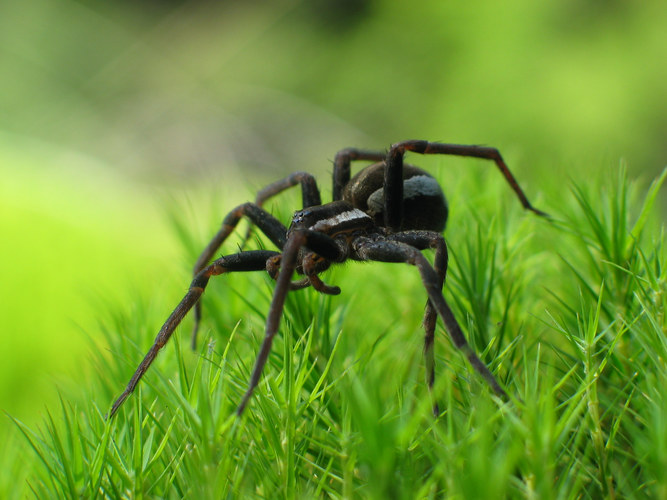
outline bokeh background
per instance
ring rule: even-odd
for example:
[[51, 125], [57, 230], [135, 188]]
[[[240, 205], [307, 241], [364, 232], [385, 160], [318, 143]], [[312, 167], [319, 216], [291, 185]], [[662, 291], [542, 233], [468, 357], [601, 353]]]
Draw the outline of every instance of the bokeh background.
[[[497, 146], [531, 194], [567, 190], [570, 177], [580, 183], [625, 161], [632, 177], [652, 178], [667, 164], [667, 7], [664, 2], [483, 0], [477, 2], [368, 0], [170, 2], [14, 1], [0, 2], [0, 408], [29, 424], [39, 421], [62, 387], [72, 387], [90, 372], [88, 352], [96, 347], [96, 323], [109, 307], [160, 292], [173, 269], [188, 269], [168, 214], [184, 209], [202, 235], [212, 232], [211, 221], [197, 218], [199, 205], [214, 203], [221, 215], [257, 187], [290, 171], [306, 169], [316, 174], [327, 193], [332, 160], [337, 149], [348, 146], [383, 149], [394, 141], [413, 138]], [[558, 209], [544, 195], [541, 208]]]

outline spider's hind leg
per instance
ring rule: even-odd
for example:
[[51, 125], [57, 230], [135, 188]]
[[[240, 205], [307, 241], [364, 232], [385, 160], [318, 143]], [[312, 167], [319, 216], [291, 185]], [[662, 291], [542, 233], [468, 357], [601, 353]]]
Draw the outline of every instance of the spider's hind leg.
[[548, 215], [532, 206], [519, 184], [509, 169], [497, 148], [474, 145], [447, 144], [420, 140], [407, 140], [392, 145], [386, 157], [384, 203], [385, 225], [395, 231], [400, 230], [403, 222], [403, 160], [406, 152], [412, 152], [422, 154], [432, 154], [479, 158], [493, 161], [500, 172], [515, 193], [524, 208], [531, 211], [540, 216], [548, 217]]
[[359, 259], [386, 262], [402, 262], [413, 265], [418, 269], [421, 276], [423, 285], [427, 292], [430, 303], [441, 318], [450, 337], [455, 346], [463, 353], [476, 372], [484, 378], [495, 394], [505, 400], [509, 399], [507, 394], [487, 367], [476, 354], [467, 341], [453, 313], [442, 294], [440, 278], [438, 274], [418, 248], [399, 241], [393, 241], [388, 238], [379, 238], [358, 237], [353, 243], [353, 248]]
[[343, 192], [346, 186], [349, 182], [351, 178], [351, 161], [383, 161], [386, 157], [386, 153], [381, 151], [372, 151], [353, 148], [347, 148], [340, 151], [336, 154], [334, 162], [333, 181], [333, 201], [338, 201], [343, 199]]
[[[416, 230], [417, 231], [406, 231], [389, 235], [389, 239], [407, 244], [420, 250], [430, 248], [435, 250], [433, 267], [438, 277], [440, 290], [444, 285], [448, 263], [447, 245], [442, 234], [436, 232]], [[427, 299], [422, 325], [424, 329], [424, 346], [423, 350], [425, 363], [426, 382], [433, 401], [433, 415], [438, 416], [440, 412], [433, 390], [435, 382], [435, 367], [434, 344], [437, 313], [431, 301]]]

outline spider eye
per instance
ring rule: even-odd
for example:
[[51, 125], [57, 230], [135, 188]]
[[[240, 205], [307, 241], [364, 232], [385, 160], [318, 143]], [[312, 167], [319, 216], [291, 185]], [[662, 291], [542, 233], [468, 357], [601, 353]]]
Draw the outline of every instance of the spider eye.
[[294, 213], [291, 223], [290, 228], [300, 224], [302, 223], [304, 219], [306, 214], [305, 211], [298, 211]]

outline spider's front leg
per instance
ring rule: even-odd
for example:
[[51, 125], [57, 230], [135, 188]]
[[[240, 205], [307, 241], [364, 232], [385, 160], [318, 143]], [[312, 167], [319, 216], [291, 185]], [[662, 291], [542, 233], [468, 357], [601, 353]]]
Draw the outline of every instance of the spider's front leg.
[[[302, 207], [305, 208], [313, 206], [321, 205], [321, 196], [315, 179], [310, 173], [302, 172], [295, 172], [284, 178], [274, 182], [265, 187], [258, 192], [254, 203], [261, 208], [269, 199], [298, 184], [301, 184], [302, 198]], [[243, 239], [242, 248], [250, 237], [252, 229], [252, 224], [250, 224]]]
[[260, 271], [266, 269], [266, 261], [279, 253], [273, 251], [257, 250], [243, 252], [219, 258], [199, 272], [193, 280], [185, 296], [171, 314], [161, 328], [153, 344], [138, 367], [124, 391], [114, 403], [109, 413], [109, 418], [115, 414], [126, 399], [135, 389], [139, 381], [149, 368], [160, 350], [167, 342], [188, 311], [196, 304], [204, 292], [209, 280], [213, 276], [234, 272]]
[[508, 400], [508, 395], [500, 385], [494, 376], [469, 345], [454, 315], [442, 294], [440, 278], [423, 254], [416, 248], [408, 244], [381, 237], [371, 238], [362, 236], [357, 238], [352, 245], [355, 252], [360, 259], [384, 262], [403, 262], [416, 266], [420, 273], [423, 284], [427, 292], [429, 301], [440, 316], [454, 344], [466, 357], [474, 369], [481, 375], [496, 394], [504, 400]]
[[[286, 238], [287, 228], [278, 220], [265, 210], [253, 203], [248, 202], [236, 207], [226, 215], [219, 230], [209, 243], [201, 254], [193, 268], [193, 275], [197, 276], [205, 267], [224, 242], [234, 230], [243, 216], [247, 217], [251, 222], [258, 226], [261, 230], [278, 248], [282, 249]], [[194, 313], [194, 324], [191, 339], [191, 348], [196, 351], [197, 336], [201, 317], [201, 302], [196, 302]]]
[[[305, 172], [296, 172], [267, 186], [258, 192], [254, 203], [245, 203], [232, 210], [223, 220], [221, 227], [208, 244], [197, 260], [193, 268], [193, 275], [199, 273], [213, 257], [224, 242], [234, 230], [242, 217], [247, 217], [251, 224], [243, 240], [242, 247], [249, 238], [252, 225], [257, 226], [280, 250], [285, 245], [287, 228], [267, 211], [262, 208], [263, 203], [272, 197], [300, 183], [302, 191], [303, 208], [321, 204], [321, 198], [314, 176]], [[192, 335], [192, 349], [196, 350], [196, 342], [199, 325], [201, 318], [201, 302], [196, 302], [194, 314], [195, 319]]]
[[241, 416], [254, 391], [260, 380], [262, 371], [270, 353], [273, 339], [278, 332], [287, 294], [291, 288], [292, 283], [291, 278], [299, 264], [299, 253], [303, 246], [316, 253], [325, 259], [333, 261], [341, 260], [344, 256], [343, 252], [334, 239], [320, 232], [304, 229], [298, 229], [291, 232], [283, 248], [283, 252], [280, 258], [280, 265], [272, 300], [267, 318], [264, 338], [254, 366], [248, 388], [242, 400], [237, 409], [237, 415]]

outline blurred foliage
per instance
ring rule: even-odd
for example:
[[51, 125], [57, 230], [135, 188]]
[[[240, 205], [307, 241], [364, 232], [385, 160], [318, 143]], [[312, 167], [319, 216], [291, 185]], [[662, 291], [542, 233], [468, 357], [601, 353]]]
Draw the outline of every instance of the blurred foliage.
[[[82, 329], [94, 336], [99, 296], [129, 302], [173, 273], [175, 284], [186, 280], [190, 263], [175, 258], [174, 244], [160, 214], [171, 200], [162, 187], [186, 188], [195, 214], [203, 192], [219, 214], [246, 195], [249, 182], [255, 188], [287, 171], [306, 169], [317, 173], [326, 191], [331, 161], [336, 150], [349, 145], [380, 149], [399, 139], [414, 138], [498, 146], [530, 191], [547, 193], [557, 206], [562, 178], [588, 179], [591, 173], [578, 171], [584, 165], [595, 171], [625, 156], [632, 177], [642, 168], [652, 178], [665, 165], [667, 120], [666, 10], [663, 2], [591, 1], [532, 2], [525, 0], [465, 3], [429, 0], [410, 6], [394, 0], [197, 2], [176, 1], [59, 2], [10, 0], [0, 3], [0, 204], [2, 307], [0, 326], [0, 407], [26, 420], [56, 396], [51, 378], [74, 364], [79, 376], [85, 369]], [[192, 217], [193, 232], [207, 236], [216, 222]], [[465, 170], [453, 166], [453, 177]]]
[[628, 158], [630, 166], [643, 165], [655, 176], [666, 161], [664, 134], [667, 130], [667, 66], [661, 63], [667, 50], [664, 3], [573, 1], [539, 3], [522, 0], [471, 3], [427, 1], [408, 8], [401, 2], [386, 0], [351, 2], [282, 0], [274, 2], [72, 2], [63, 4], [36, 0], [28, 3], [8, 2], [0, 6], [2, 129], [69, 146], [103, 158], [111, 165], [138, 176], [192, 178], [193, 174], [210, 175], [232, 165], [288, 170], [310, 165], [323, 172], [337, 148], [352, 145], [382, 148], [397, 140], [414, 137], [451, 142], [492, 144], [504, 150], [511, 148], [528, 166], [545, 156], [551, 167], [567, 173], [571, 161]]
[[23, 151], [17, 152], [17, 143], [0, 134], [0, 232], [4, 240], [0, 252], [0, 274], [3, 285], [0, 289], [0, 343], [0, 408], [30, 419], [56, 396], [56, 385], [69, 379], [56, 374], [64, 372], [81, 377], [87, 363], [83, 362], [85, 339], [84, 331], [89, 332], [99, 314], [98, 309], [114, 299], [124, 299], [138, 287], [143, 287], [160, 272], [160, 265], [173, 255], [168, 246], [160, 206], [148, 204], [140, 188], [121, 182], [113, 173], [70, 151], [65, 162], [64, 150], [50, 149], [36, 142], [21, 143]]

